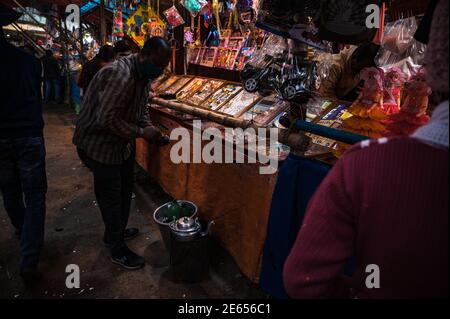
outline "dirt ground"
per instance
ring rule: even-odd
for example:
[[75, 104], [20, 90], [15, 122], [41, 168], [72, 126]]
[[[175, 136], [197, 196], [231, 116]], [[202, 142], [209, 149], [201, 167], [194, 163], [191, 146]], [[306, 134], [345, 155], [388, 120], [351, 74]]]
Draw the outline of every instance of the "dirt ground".
[[[48, 105], [45, 109], [48, 185], [45, 246], [41, 260], [40, 268], [44, 276], [42, 282], [34, 287], [26, 287], [19, 276], [18, 267], [20, 261], [19, 242], [15, 235], [3, 207], [0, 203], [0, 298], [154, 298], [173, 299], [236, 298], [266, 298], [263, 293], [243, 276], [230, 256], [216, 244], [212, 242], [211, 266], [207, 278], [197, 284], [181, 284], [174, 281], [169, 270], [170, 257], [164, 246], [157, 226], [152, 219], [152, 213], [160, 205], [172, 199], [143, 172], [137, 169], [136, 180], [136, 198], [133, 202], [129, 226], [139, 227], [142, 234], [128, 243], [131, 248], [146, 258], [147, 264], [145, 268], [135, 272], [122, 269], [110, 262], [108, 249], [102, 246], [103, 226], [93, 191], [92, 177], [88, 170], [82, 165], [71, 142], [75, 117], [68, 106]], [[66, 289], [66, 267], [69, 263], [80, 266], [81, 276], [81, 287], [77, 289]]]

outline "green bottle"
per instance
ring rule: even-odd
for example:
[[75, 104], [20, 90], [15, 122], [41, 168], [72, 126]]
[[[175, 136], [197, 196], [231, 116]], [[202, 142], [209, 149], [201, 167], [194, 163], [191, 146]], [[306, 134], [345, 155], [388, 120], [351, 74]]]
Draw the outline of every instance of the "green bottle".
[[181, 206], [176, 199], [168, 205], [168, 216], [170, 219], [171, 220], [177, 220], [181, 218], [182, 211], [182, 207]]

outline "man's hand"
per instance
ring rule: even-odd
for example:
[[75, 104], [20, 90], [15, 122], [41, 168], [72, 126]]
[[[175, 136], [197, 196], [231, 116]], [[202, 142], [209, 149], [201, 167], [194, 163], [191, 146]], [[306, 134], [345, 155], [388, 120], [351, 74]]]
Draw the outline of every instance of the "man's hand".
[[156, 127], [154, 126], [148, 126], [142, 130], [142, 136], [138, 136], [143, 138], [153, 144], [157, 144], [160, 139], [162, 135], [161, 131]]

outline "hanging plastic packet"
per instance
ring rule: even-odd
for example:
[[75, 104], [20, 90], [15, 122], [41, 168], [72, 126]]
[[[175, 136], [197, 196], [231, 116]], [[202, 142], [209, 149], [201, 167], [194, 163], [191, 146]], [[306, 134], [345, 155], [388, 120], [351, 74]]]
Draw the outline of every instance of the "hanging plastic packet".
[[207, 5], [207, 1], [205, 0], [181, 0], [180, 2], [190, 13], [193, 17], [196, 17], [204, 6]]
[[417, 41], [413, 37], [418, 27], [415, 17], [408, 18], [396, 21], [387, 25], [383, 36], [382, 45], [375, 60], [377, 65], [385, 70], [394, 67], [398, 67], [409, 77], [417, 71], [424, 62], [426, 47], [427, 46]]
[[163, 12], [163, 14], [166, 18], [169, 24], [174, 28], [184, 24], [185, 22], [184, 20], [175, 6], [172, 6], [172, 7]]

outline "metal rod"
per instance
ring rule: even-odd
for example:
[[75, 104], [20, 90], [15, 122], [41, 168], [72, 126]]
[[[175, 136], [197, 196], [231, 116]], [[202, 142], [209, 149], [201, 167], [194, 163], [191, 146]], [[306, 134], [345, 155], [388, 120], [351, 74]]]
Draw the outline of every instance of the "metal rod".
[[349, 132], [343, 131], [328, 127], [301, 120], [297, 120], [295, 124], [296, 128], [300, 130], [305, 132], [310, 133], [324, 137], [329, 138], [336, 141], [352, 145], [365, 140], [369, 139], [369, 137], [364, 136], [356, 134]]
[[[38, 21], [29, 13], [26, 10], [17, 0], [13, 0], [14, 3], [19, 7], [21, 12], [29, 17], [51, 37], [54, 39], [56, 39], [50, 32], [45, 25], [42, 24]], [[84, 56], [82, 50], [81, 52], [76, 44], [76, 41], [73, 41], [66, 33], [64, 29], [60, 28], [55, 24], [55, 27], [61, 35], [65, 37], [68, 42], [80, 53], [80, 56]]]
[[44, 52], [44, 50], [27, 34], [25, 30], [22, 29], [17, 23], [13, 22], [11, 25], [13, 26], [18, 33], [24, 37], [26, 41], [32, 45], [39, 53], [43, 54]]

